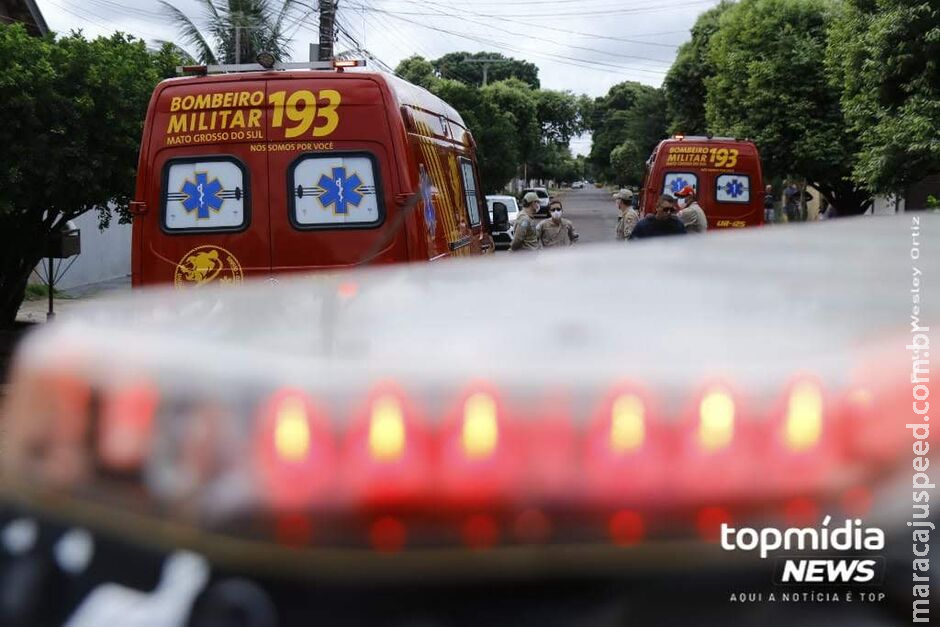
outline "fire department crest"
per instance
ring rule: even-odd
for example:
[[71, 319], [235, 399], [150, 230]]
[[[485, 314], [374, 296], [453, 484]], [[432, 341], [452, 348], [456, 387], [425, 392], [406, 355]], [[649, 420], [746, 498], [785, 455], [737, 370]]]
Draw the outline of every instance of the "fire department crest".
[[199, 287], [203, 285], [216, 282], [221, 284], [230, 285], [240, 284], [243, 279], [242, 269], [237, 259], [230, 252], [223, 248], [211, 245], [204, 245], [193, 249], [183, 256], [176, 268], [174, 278], [174, 283], [177, 288]]

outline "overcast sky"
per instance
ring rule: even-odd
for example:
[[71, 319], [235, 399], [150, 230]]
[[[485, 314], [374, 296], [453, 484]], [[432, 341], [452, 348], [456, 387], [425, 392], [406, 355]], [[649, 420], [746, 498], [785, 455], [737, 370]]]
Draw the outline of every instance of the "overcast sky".
[[[393, 69], [402, 58], [416, 54], [432, 59], [453, 51], [494, 51], [537, 64], [542, 87], [588, 94], [593, 97], [605, 94], [612, 85], [629, 79], [658, 87], [675, 56], [677, 47], [689, 38], [689, 29], [699, 14], [717, 4], [718, 0], [668, 0], [659, 3], [632, 0], [339, 0], [340, 39], [336, 51], [355, 48], [352, 39]], [[36, 0], [50, 28], [58, 33], [81, 28], [88, 37], [123, 30], [151, 42], [160, 39], [175, 41], [178, 33], [157, 0]], [[309, 42], [316, 42], [317, 14], [303, 10], [303, 6], [315, 7], [317, 0], [307, 0], [291, 11], [294, 62], [308, 60]], [[174, 4], [200, 25], [205, 10], [198, 0], [172, 0]], [[574, 151], [583, 154], [589, 150], [589, 139], [584, 138], [571, 143]]]

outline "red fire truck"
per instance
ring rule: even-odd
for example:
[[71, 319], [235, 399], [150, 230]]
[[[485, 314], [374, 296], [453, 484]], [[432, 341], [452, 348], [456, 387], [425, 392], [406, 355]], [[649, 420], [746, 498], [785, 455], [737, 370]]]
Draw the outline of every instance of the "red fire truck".
[[363, 62], [340, 61], [316, 63], [183, 68], [199, 75], [162, 81], [152, 96], [143, 133], [135, 198], [131, 206], [134, 215], [132, 270], [134, 286], [171, 282], [180, 287], [217, 283], [236, 284], [251, 276], [267, 276], [287, 271], [341, 268], [370, 262], [385, 263], [478, 254], [489, 248], [489, 221], [479, 183], [473, 140], [458, 112], [421, 88], [389, 75], [346, 69]]
[[674, 194], [686, 186], [692, 186], [696, 191], [697, 201], [707, 215], [709, 228], [736, 228], [763, 224], [763, 205], [764, 193], [761, 166], [758, 151], [753, 142], [728, 138], [677, 135], [659, 143], [648, 161], [641, 197], [641, 213], [655, 212], [656, 201], [662, 193]]

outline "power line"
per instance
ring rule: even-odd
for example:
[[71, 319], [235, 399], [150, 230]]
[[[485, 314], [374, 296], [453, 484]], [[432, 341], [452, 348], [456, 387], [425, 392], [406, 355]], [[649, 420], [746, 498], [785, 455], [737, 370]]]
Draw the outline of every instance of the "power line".
[[[392, 21], [380, 22], [376, 16], [370, 13], [363, 12], [363, 17], [369, 25], [375, 32], [380, 33], [394, 46], [399, 49], [404, 51], [403, 59], [414, 55], [414, 50], [410, 49], [406, 46], [401, 45], [401, 41], [409, 40], [414, 41], [414, 37], [409, 37]], [[453, 69], [446, 76], [441, 72], [441, 78], [454, 78], [467, 84], [473, 84], [476, 78], [466, 73]], [[427, 60], [432, 60], [437, 54], [429, 51], [421, 50]], [[396, 41], [390, 34], [390, 32], [396, 34], [400, 39]], [[439, 32], [435, 34], [440, 37]]]
[[[589, 52], [593, 52], [601, 54], [605, 56], [610, 56], [627, 59], [639, 60], [671, 65], [672, 61], [634, 55], [626, 55], [593, 48], [566, 43], [567, 44], [557, 44], [560, 46]], [[508, 34], [524, 38], [527, 34], [510, 30], [468, 18], [463, 16], [463, 19], [472, 23], [478, 24], [504, 32]], [[431, 2], [419, 2], [415, 0], [408, 0], [416, 4], [426, 4], [424, 5], [436, 4]], [[447, 15], [440, 12], [439, 15]]]
[[500, 42], [480, 37], [476, 37], [409, 19], [397, 14], [377, 9], [366, 9], [375, 12], [386, 14], [391, 18], [421, 27], [490, 46], [521, 54], [528, 54], [545, 58], [564, 64], [591, 69], [607, 68], [625, 72], [636, 72], [653, 74], [659, 76], [665, 76], [666, 72], [634, 67], [620, 66], [603, 62], [564, 56], [551, 53], [525, 50], [507, 45]]
[[[501, 14], [492, 17], [499, 18], [526, 18], [530, 20], [557, 17], [606, 17], [652, 13], [659, 13], [665, 10], [677, 9], [714, 2], [711, 0], [692, 0], [694, 1], [668, 5], [660, 5], [656, 7], [624, 8], [620, 5], [616, 8], [610, 8], [593, 11], [584, 11], [557, 13], [543, 13]], [[394, 11], [397, 15], [424, 17], [434, 15], [422, 12]]]
[[[662, 42], [649, 42], [626, 38], [605, 35], [601, 34], [578, 31], [549, 26], [542, 24], [533, 24], [533, 22], [517, 20], [500, 15], [476, 12], [463, 9], [463, 13], [494, 20], [507, 22], [569, 35], [627, 43], [632, 43], [647, 46], [661, 47], [677, 49], [677, 45], [661, 43]], [[446, 9], [453, 8], [448, 5], [432, 0], [426, 0], [426, 4], [431, 4]]]

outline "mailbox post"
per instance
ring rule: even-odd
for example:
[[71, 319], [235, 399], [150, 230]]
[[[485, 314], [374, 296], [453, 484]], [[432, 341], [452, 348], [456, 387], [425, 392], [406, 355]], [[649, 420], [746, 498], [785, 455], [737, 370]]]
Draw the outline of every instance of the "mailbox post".
[[48, 262], [47, 282], [48, 286], [48, 302], [47, 321], [55, 317], [53, 299], [55, 280], [54, 259], [64, 259], [78, 255], [81, 251], [80, 231], [71, 220], [61, 225], [60, 229], [49, 234], [45, 251]]

